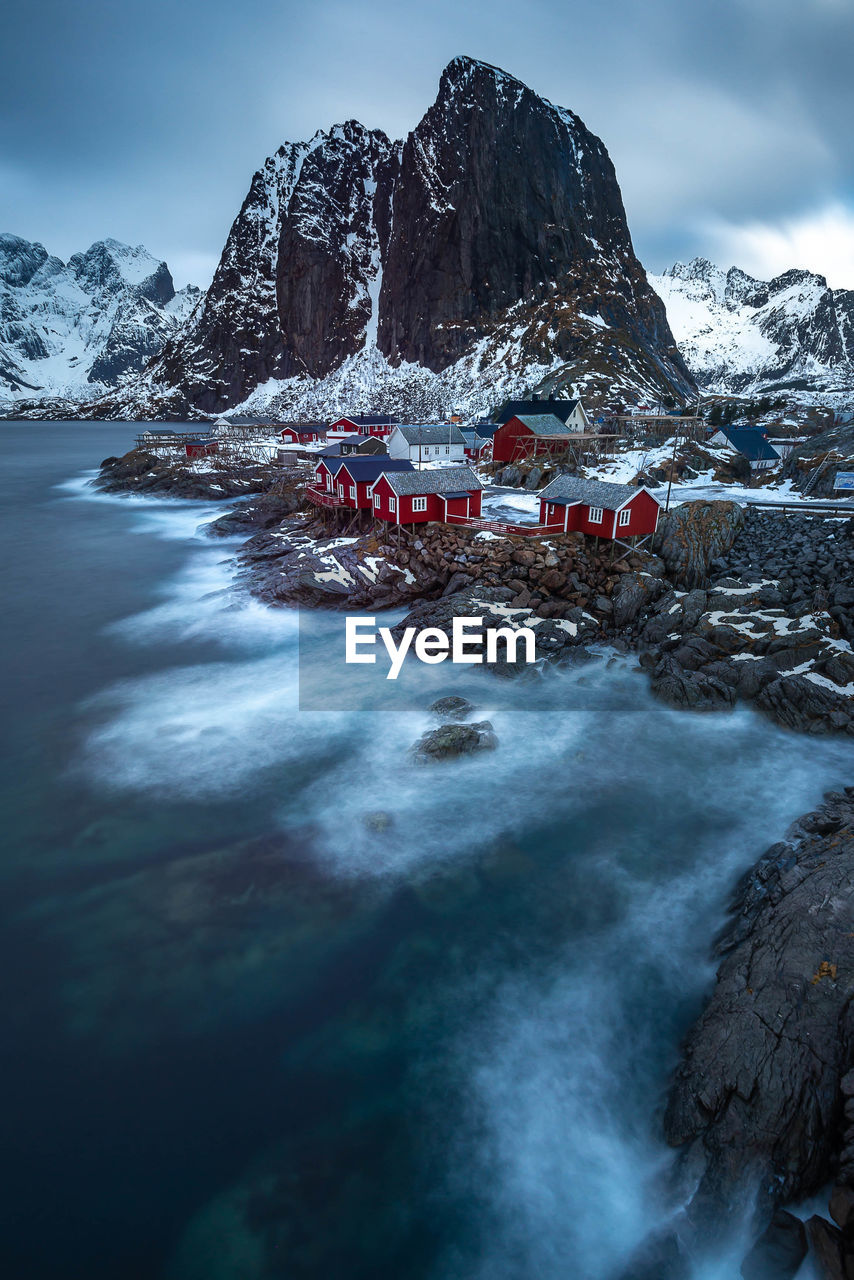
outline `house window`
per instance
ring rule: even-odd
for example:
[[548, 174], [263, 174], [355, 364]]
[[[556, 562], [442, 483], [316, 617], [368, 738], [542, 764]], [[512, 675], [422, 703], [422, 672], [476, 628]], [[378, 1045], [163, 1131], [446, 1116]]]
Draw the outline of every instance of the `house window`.
[[342, 500], [344, 499], [345, 489], [344, 485], [339, 483], [338, 488], [338, 494], [340, 499]]
[[381, 495], [378, 493], [374, 493], [373, 498], [373, 505], [375, 509], [379, 509], [381, 505]]
[[445, 446], [445, 453], [446, 455], [450, 453], [450, 446]]
[[395, 497], [389, 497], [389, 510], [393, 515], [396, 511], [396, 501]]
[[356, 489], [355, 485], [351, 485], [349, 492], [350, 499], [354, 501], [356, 500]]
[[598, 506], [591, 506], [589, 509], [589, 522], [595, 524], [601, 523], [603, 519], [603, 508]]
[[625, 508], [619, 512], [618, 526], [623, 527], [629, 525], [631, 518], [631, 512], [629, 508]]
[[331, 474], [327, 474], [326, 479], [326, 487], [330, 492], [333, 488], [333, 479]]
[[412, 512], [424, 512], [427, 508], [427, 499], [424, 495], [420, 497], [414, 497], [412, 501]]

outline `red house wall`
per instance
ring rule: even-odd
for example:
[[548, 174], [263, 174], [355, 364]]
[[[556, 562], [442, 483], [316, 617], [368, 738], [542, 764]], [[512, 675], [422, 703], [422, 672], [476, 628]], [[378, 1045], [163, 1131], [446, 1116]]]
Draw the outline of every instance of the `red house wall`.
[[643, 490], [628, 503], [628, 508], [631, 512], [631, 518], [628, 526], [617, 526], [617, 536], [645, 536], [655, 531], [658, 515], [660, 508], [656, 500]]
[[426, 496], [427, 502], [426, 510], [416, 512], [412, 510], [413, 497], [419, 495], [405, 495], [400, 499], [401, 509], [401, 523], [425, 523], [429, 521], [444, 521], [444, 503], [437, 494], [422, 495]]
[[[389, 509], [389, 499], [395, 496], [388, 482], [384, 476], [380, 476], [373, 486], [371, 501], [374, 517], [388, 521], [397, 522], [397, 513], [391, 513]], [[374, 503], [374, 495], [379, 495], [380, 499], [379, 508]]]
[[346, 418], [343, 418], [331, 424], [329, 430], [338, 430], [347, 428], [351, 434], [385, 436], [389, 435], [392, 429], [390, 425], [378, 424], [359, 425]]
[[622, 509], [631, 512], [629, 524], [619, 525], [619, 515], [611, 508], [604, 508], [602, 522], [592, 523], [589, 518], [589, 504], [575, 503], [568, 508], [555, 504], [554, 514], [547, 515], [548, 502], [542, 498], [540, 502], [540, 523], [552, 527], [564, 529], [564, 520], [566, 516], [566, 532], [578, 532], [606, 539], [616, 537], [645, 536], [655, 531], [659, 506], [649, 494], [642, 490]]
[[[427, 502], [425, 511], [413, 511], [412, 506], [414, 495], [402, 495], [398, 499], [399, 510], [394, 513], [390, 512], [388, 502], [390, 497], [395, 496], [385, 477], [380, 477], [374, 488], [374, 493], [379, 493], [381, 498], [380, 508], [373, 508], [375, 517], [402, 524], [421, 523], [432, 521], [445, 522], [445, 500], [438, 494], [420, 495], [426, 497]], [[477, 490], [471, 496], [469, 512], [472, 516], [480, 515], [481, 507], [481, 491]], [[450, 501], [449, 508], [455, 514], [466, 515], [466, 503], [464, 499]], [[373, 506], [373, 497], [369, 501]]]
[[[326, 465], [325, 461], [321, 461], [315, 469], [315, 486], [326, 492], [334, 491], [337, 495], [337, 486], [331, 491], [327, 489], [327, 477], [332, 474]], [[333, 475], [333, 485], [335, 486], [336, 480]]]
[[546, 453], [566, 447], [567, 441], [562, 438], [545, 437], [539, 438], [534, 436], [533, 432], [515, 416], [499, 427], [492, 438], [493, 450], [493, 461], [508, 462], [515, 461], [521, 455], [520, 442], [525, 441], [526, 447], [531, 440], [536, 440], [534, 452], [538, 454]]

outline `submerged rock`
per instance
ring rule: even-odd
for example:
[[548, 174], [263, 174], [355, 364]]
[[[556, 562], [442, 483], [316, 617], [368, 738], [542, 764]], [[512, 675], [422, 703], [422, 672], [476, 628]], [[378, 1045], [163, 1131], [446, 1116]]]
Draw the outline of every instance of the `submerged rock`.
[[412, 749], [414, 759], [416, 763], [425, 763], [495, 749], [499, 744], [492, 725], [488, 720], [471, 724], [447, 724], [425, 733]]

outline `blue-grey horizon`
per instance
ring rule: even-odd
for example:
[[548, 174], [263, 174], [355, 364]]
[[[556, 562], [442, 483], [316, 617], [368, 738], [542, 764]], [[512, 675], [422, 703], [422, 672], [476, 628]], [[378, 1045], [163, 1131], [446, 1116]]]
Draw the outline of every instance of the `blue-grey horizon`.
[[824, 273], [833, 287], [854, 287], [854, 154], [849, 129], [854, 97], [848, 66], [854, 45], [854, 0], [702, 0], [687, 7], [676, 0], [651, 0], [641, 8], [627, 0], [531, 1], [523, 10], [505, 0], [462, 6], [443, 0], [426, 7], [320, 0], [313, 6], [250, 0], [243, 4], [128, 0], [124, 6], [9, 0], [4, 26], [9, 57], [0, 86], [0, 228], [40, 242], [63, 259], [106, 236], [144, 246], [168, 262], [178, 283], [207, 284], [253, 173], [278, 146], [352, 117], [398, 138], [410, 130], [433, 100], [441, 69], [460, 52], [500, 66], [542, 95], [575, 111], [606, 145], [616, 166], [636, 250], [650, 272], [697, 254], [765, 276], [796, 266]]

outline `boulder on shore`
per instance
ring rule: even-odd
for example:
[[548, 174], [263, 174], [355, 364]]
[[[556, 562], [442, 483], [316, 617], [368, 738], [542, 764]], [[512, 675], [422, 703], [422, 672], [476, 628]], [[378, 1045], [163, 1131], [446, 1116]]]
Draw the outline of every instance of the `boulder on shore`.
[[697, 501], [684, 503], [662, 518], [655, 539], [656, 552], [664, 562], [668, 574], [678, 587], [690, 589], [706, 586], [711, 564], [729, 551], [745, 518], [743, 509], [736, 503], [729, 501]]

